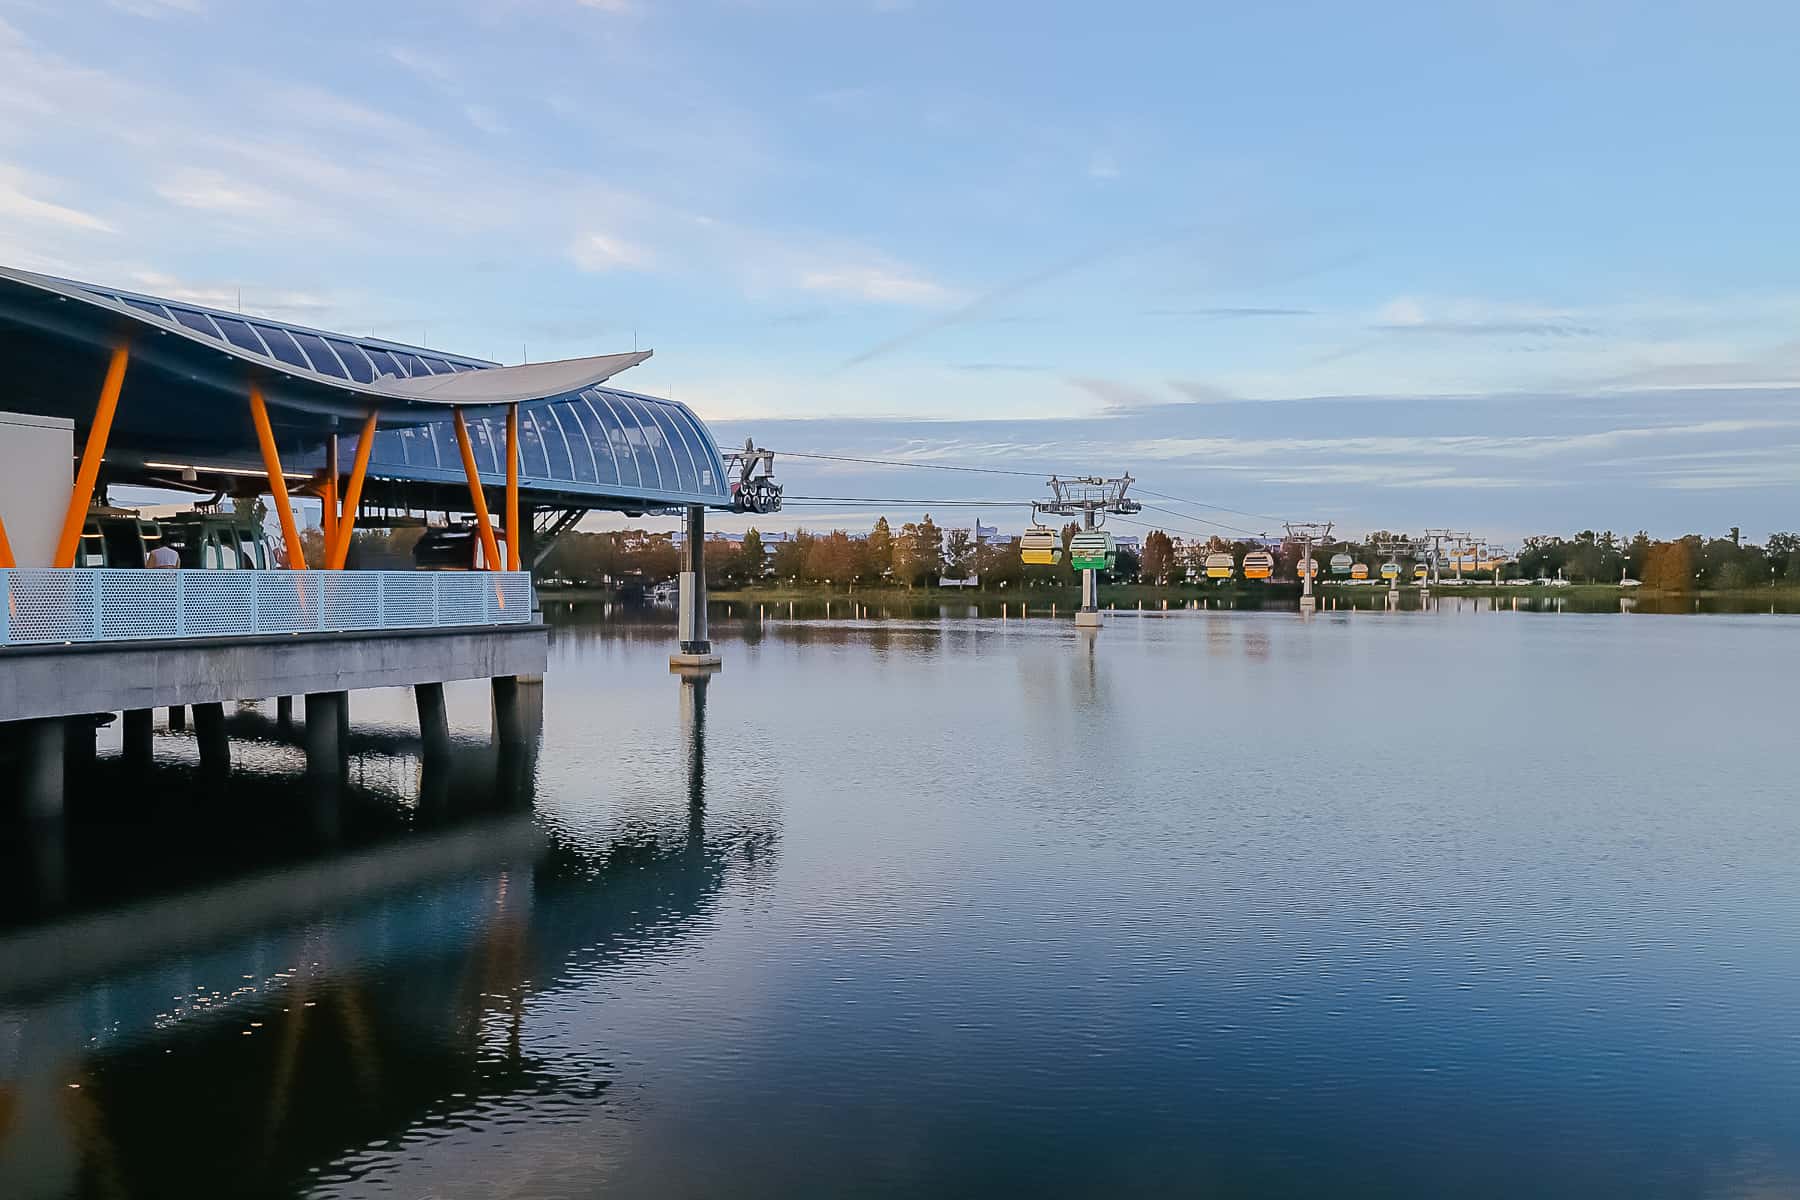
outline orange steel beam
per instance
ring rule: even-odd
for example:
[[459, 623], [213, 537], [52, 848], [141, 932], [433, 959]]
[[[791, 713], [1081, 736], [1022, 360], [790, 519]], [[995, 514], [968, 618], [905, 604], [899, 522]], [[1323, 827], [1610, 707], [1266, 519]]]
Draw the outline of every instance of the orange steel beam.
[[6, 531], [3, 518], [0, 518], [0, 569], [8, 569], [16, 566], [16, 562]]
[[328, 569], [337, 570], [343, 569], [354, 528], [362, 491], [376, 430], [376, 414], [372, 411], [367, 416], [359, 438], [350, 478], [344, 498], [343, 513], [337, 523], [336, 540], [328, 544]]
[[506, 504], [505, 525], [507, 539], [506, 564], [509, 571], [520, 570], [522, 539], [520, 527], [519, 477], [519, 420], [518, 403], [509, 405], [506, 425], [507, 435], [506, 483], [505, 500]]
[[327, 555], [336, 542], [339, 513], [338, 508], [338, 488], [340, 472], [337, 435], [333, 434], [327, 439], [325, 481], [320, 493], [322, 508], [322, 529]]
[[288, 565], [291, 570], [306, 570], [303, 548], [301, 544], [265, 403], [259, 387], [253, 386], [250, 393], [250, 409], [261, 449], [271, 495], [275, 501], [283, 536]]
[[77, 551], [116, 409], [129, 356], [128, 347], [121, 345], [113, 350], [92, 425], [89, 430], [53, 562], [59, 568], [73, 567]]
[[464, 416], [460, 407], [454, 410], [454, 427], [470, 490], [472, 507], [477, 523], [477, 529], [488, 570], [501, 570], [500, 557]]

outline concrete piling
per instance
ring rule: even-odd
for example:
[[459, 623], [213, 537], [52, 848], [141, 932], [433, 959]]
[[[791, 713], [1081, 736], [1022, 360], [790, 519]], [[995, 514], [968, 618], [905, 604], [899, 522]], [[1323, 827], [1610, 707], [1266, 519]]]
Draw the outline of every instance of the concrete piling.
[[122, 754], [125, 761], [132, 769], [141, 770], [147, 768], [152, 764], [154, 756], [154, 742], [153, 711], [149, 709], [126, 710], [123, 719], [123, 743]]
[[441, 762], [449, 757], [451, 746], [443, 684], [439, 682], [416, 684], [415, 692], [424, 757], [429, 762]]
[[308, 773], [312, 775], [336, 777], [341, 770], [341, 744], [342, 722], [339, 715], [339, 699], [343, 694], [338, 691], [306, 694], [304, 713], [305, 720], [304, 735]]
[[229, 740], [225, 729], [223, 704], [219, 702], [194, 704], [194, 722], [202, 770], [216, 775], [228, 772], [230, 764]]

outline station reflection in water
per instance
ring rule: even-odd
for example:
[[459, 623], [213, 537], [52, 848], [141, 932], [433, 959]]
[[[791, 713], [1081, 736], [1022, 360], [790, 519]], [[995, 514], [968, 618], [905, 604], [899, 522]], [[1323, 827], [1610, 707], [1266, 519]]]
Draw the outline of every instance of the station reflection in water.
[[[412, 738], [364, 736], [353, 747], [352, 784], [240, 771], [221, 783], [180, 765], [127, 775], [117, 759], [94, 764], [63, 831], [31, 836], [9, 829], [0, 874], [7, 889], [0, 915], [0, 1195], [16, 1200], [71, 1196], [164, 1196], [190, 1191], [202, 1179], [241, 1195], [290, 1195], [331, 1179], [357, 1149], [454, 1129], [513, 1110], [540, 1118], [602, 1106], [616, 1077], [603, 1045], [578, 1056], [534, 1057], [521, 1035], [535, 996], [659, 955], [678, 954], [719, 892], [731, 859], [756, 859], [774, 840], [769, 829], [741, 831], [722, 847], [705, 840], [705, 676], [679, 681], [688, 799], [631, 819], [604, 842], [562, 835], [534, 814], [535, 755], [460, 745], [444, 771], [423, 770]], [[247, 712], [235, 718], [234, 739], [286, 740], [281, 723]]]

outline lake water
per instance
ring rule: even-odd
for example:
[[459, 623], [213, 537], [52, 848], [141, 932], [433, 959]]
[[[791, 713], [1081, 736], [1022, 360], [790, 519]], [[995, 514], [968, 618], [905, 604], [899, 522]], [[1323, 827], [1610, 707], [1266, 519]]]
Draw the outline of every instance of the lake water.
[[668, 673], [673, 627], [644, 613], [559, 607], [538, 752], [504, 761], [487, 750], [485, 690], [453, 686], [454, 770], [421, 772], [407, 693], [357, 695], [351, 783], [340, 796], [309, 791], [271, 703], [234, 716], [235, 775], [222, 791], [197, 776], [192, 735], [158, 732], [156, 776], [129, 779], [104, 757], [60, 839], [8, 839], [0, 876], [0, 1196], [1169, 1196], [1764, 1196], [1800, 1194], [1800, 812], [1792, 763], [1800, 626], [1792, 616], [1498, 613], [1469, 600], [1428, 611], [1118, 613], [1096, 638], [1061, 620], [834, 612], [816, 619], [740, 605], [714, 619], [726, 670], [700, 683]]

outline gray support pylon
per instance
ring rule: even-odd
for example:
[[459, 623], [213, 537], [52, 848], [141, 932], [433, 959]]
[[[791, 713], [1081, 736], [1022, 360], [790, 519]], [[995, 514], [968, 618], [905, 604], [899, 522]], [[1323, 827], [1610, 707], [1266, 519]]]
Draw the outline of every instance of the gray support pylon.
[[696, 504], [687, 508], [687, 528], [679, 586], [679, 652], [684, 655], [706, 655], [711, 653], [706, 612], [706, 582], [704, 556], [704, 509]]
[[230, 764], [229, 741], [224, 722], [223, 704], [219, 702], [194, 704], [194, 721], [202, 769], [220, 774], [228, 770]]
[[440, 761], [448, 758], [451, 746], [444, 689], [442, 682], [417, 684], [414, 689], [418, 709], [420, 730], [425, 758], [429, 761]]
[[123, 759], [134, 769], [144, 769], [152, 764], [154, 756], [154, 740], [153, 711], [149, 709], [135, 709], [125, 711], [123, 718]]
[[310, 693], [305, 698], [305, 719], [304, 736], [308, 774], [336, 777], [341, 768], [340, 719], [338, 713], [340, 693], [336, 692]]

